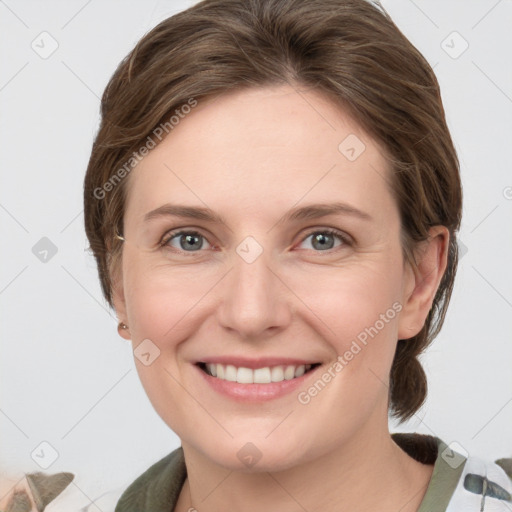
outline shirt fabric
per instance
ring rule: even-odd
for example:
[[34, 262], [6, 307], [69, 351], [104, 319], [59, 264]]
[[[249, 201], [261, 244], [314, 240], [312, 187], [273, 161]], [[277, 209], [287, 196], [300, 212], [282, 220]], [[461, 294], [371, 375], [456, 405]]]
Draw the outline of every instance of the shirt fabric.
[[[414, 433], [393, 433], [391, 438], [410, 456], [425, 464], [435, 464], [432, 476], [418, 512], [512, 512], [512, 459], [502, 459], [492, 462], [465, 454], [464, 449], [455, 443], [449, 446], [437, 437]], [[187, 475], [184, 458], [183, 449], [179, 447], [154, 464], [142, 474], [124, 491], [116, 505], [115, 512], [173, 512]]]

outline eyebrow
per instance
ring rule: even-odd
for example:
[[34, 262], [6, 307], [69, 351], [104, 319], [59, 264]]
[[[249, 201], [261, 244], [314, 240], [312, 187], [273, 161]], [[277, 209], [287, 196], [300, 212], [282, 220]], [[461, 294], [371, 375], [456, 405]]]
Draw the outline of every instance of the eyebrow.
[[[371, 215], [345, 203], [336, 202], [327, 204], [313, 204], [295, 208], [286, 213], [277, 223], [278, 224], [300, 220], [304, 220], [313, 219], [330, 215], [341, 215], [352, 216], [367, 221], [373, 221]], [[145, 214], [144, 218], [144, 222], [157, 218], [169, 216], [174, 216], [183, 218], [196, 219], [215, 223], [219, 223], [227, 226], [227, 222], [225, 218], [208, 208], [196, 207], [167, 203]]]

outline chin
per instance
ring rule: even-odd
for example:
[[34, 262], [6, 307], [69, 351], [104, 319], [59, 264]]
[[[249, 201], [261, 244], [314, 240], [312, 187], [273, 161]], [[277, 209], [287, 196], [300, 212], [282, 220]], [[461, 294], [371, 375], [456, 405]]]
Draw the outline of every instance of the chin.
[[274, 472], [283, 471], [295, 466], [308, 462], [313, 456], [306, 443], [290, 439], [283, 439], [278, 436], [273, 439], [263, 437], [253, 437], [253, 442], [250, 435], [246, 435], [233, 439], [217, 440], [213, 439], [211, 444], [207, 446], [196, 445], [196, 450], [216, 464], [228, 470], [244, 473]]

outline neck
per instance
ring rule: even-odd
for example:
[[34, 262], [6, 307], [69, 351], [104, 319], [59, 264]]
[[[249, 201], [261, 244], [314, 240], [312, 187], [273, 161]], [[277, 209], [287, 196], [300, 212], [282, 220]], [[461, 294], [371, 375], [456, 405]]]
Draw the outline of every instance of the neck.
[[350, 440], [312, 460], [282, 471], [250, 473], [234, 472], [214, 464], [187, 444], [183, 446], [188, 475], [176, 506], [176, 512], [183, 512], [194, 508], [199, 511], [218, 512], [232, 509], [242, 512], [258, 512], [262, 510], [278, 510], [282, 512], [295, 512], [299, 509], [332, 512], [342, 510], [369, 510], [411, 512], [417, 511], [424, 496], [433, 471], [433, 465], [424, 465], [410, 457], [392, 440], [386, 423], [385, 429], [369, 432], [362, 428]]

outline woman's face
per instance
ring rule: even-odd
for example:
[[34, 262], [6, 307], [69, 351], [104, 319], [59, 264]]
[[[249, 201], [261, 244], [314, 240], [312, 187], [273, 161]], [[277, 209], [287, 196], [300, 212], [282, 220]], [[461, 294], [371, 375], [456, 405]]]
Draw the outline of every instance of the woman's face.
[[[224, 466], [235, 469], [283, 469], [325, 454], [346, 443], [387, 429], [388, 379], [397, 340], [417, 334], [428, 311], [408, 304], [415, 286], [414, 275], [401, 257], [399, 211], [388, 186], [390, 171], [378, 145], [343, 111], [316, 92], [299, 92], [288, 86], [234, 92], [197, 105], [175, 125], [170, 135], [144, 158], [131, 173], [125, 216], [121, 282], [114, 295], [119, 318], [128, 324], [139, 377], [156, 411], [189, 448]], [[170, 214], [171, 206], [208, 212], [191, 217]], [[318, 207], [341, 206], [335, 211], [318, 216]], [[203, 363], [207, 363], [215, 376], [207, 375]]]

